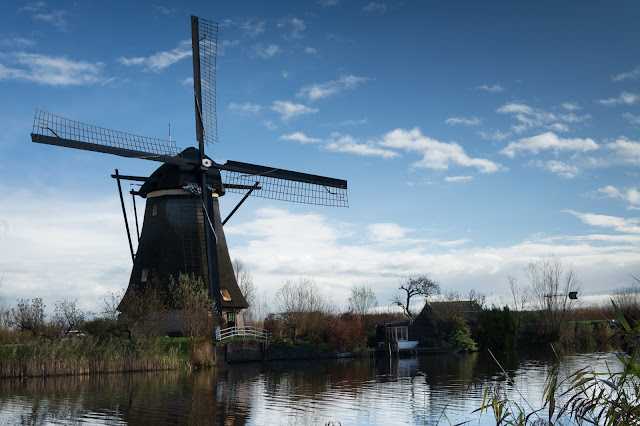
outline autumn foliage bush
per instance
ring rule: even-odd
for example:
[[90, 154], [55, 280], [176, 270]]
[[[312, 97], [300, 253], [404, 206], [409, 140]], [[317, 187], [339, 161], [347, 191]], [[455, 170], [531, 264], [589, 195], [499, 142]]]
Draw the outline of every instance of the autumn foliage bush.
[[328, 336], [328, 344], [330, 348], [337, 350], [343, 350], [351, 351], [355, 349], [366, 345], [366, 337], [361, 320], [361, 316], [350, 312], [332, 317], [329, 323]]

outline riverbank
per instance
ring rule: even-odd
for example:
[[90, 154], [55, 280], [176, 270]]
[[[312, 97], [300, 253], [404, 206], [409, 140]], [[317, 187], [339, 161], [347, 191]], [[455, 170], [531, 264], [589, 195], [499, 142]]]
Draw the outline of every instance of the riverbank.
[[188, 367], [187, 357], [182, 345], [165, 342], [160, 339], [144, 339], [133, 344], [129, 341], [117, 339], [102, 341], [91, 338], [74, 338], [72, 339], [5, 345], [0, 345], [0, 378], [67, 376], [108, 373], [118, 373], [138, 371], [153, 371], [179, 369]]
[[146, 338], [133, 342], [123, 339], [100, 340], [89, 337], [49, 341], [40, 341], [28, 343], [0, 345], [0, 378], [42, 377], [88, 375], [107, 373], [118, 373], [142, 371], [191, 370], [244, 362], [251, 362], [317, 359], [330, 359], [344, 357], [368, 356], [372, 353], [368, 350], [353, 353], [340, 353], [279, 344], [255, 339], [238, 339], [223, 343], [201, 342], [193, 353], [190, 348], [190, 342], [185, 338]]

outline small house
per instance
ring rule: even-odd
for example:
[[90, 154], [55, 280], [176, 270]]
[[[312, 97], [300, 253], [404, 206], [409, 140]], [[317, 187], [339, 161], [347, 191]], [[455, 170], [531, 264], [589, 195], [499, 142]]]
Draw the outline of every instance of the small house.
[[443, 321], [456, 315], [460, 316], [470, 323], [475, 323], [482, 308], [476, 301], [444, 301], [438, 302], [427, 303], [411, 323], [409, 320], [385, 322], [377, 325], [377, 336], [379, 342], [388, 341], [396, 341], [399, 349], [409, 349], [417, 347], [420, 341], [427, 338], [432, 338], [436, 339], [440, 337], [437, 325], [437, 321]]

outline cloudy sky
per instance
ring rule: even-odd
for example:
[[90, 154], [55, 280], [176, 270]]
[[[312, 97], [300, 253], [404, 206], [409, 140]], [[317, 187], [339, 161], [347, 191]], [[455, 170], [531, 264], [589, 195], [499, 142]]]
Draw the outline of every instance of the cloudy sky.
[[[3, 296], [12, 304], [19, 298], [43, 297], [49, 307], [58, 299], [78, 299], [81, 306], [92, 310], [101, 296], [127, 286], [131, 262], [115, 181], [108, 176], [117, 168], [124, 174], [149, 175], [158, 163], [35, 144], [29, 137], [36, 108], [76, 120], [122, 131], [166, 139], [171, 122], [171, 138], [182, 148], [195, 145], [189, 15], [194, 14], [220, 23], [217, 86], [219, 142], [207, 151], [219, 163], [229, 159], [345, 179], [349, 182], [349, 208], [326, 208], [253, 198], [246, 202], [225, 228], [232, 257], [243, 260], [262, 294], [273, 295], [285, 280], [312, 276], [343, 308], [351, 285], [372, 285], [381, 304], [387, 304], [404, 276], [427, 273], [447, 290], [484, 292], [498, 303], [509, 293], [507, 275], [521, 273], [527, 263], [554, 254], [575, 270], [582, 283], [581, 300], [604, 300], [614, 289], [632, 283], [629, 274], [640, 275], [640, 25], [640, 2], [548, 1], [515, 2], [379, 1], [180, 2], [64, 2], [7, 0], [0, 5], [0, 270]], [[221, 201], [224, 217], [241, 197], [227, 194]]]

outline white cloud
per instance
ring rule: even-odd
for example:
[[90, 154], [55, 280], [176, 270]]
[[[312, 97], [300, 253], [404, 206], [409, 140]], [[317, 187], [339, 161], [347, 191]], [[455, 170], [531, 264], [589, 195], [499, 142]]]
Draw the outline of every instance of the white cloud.
[[630, 122], [631, 124], [636, 125], [640, 125], [640, 116], [636, 116], [630, 113], [624, 113], [622, 116]]
[[[610, 291], [610, 283], [624, 282], [629, 271], [640, 270], [637, 249], [640, 239], [637, 223], [626, 219], [588, 217], [576, 212], [570, 212], [592, 226], [630, 232], [623, 234], [594, 234], [532, 238], [510, 245], [460, 248], [468, 239], [458, 238], [442, 241], [409, 237], [419, 232], [399, 223], [341, 223], [317, 213], [297, 214], [268, 206], [255, 211], [248, 221], [226, 225], [225, 229], [231, 257], [242, 259], [263, 291], [274, 293], [284, 281], [301, 276], [311, 276], [318, 282], [331, 289], [337, 300], [346, 299], [352, 284], [366, 283], [374, 288], [380, 300], [389, 300], [403, 277], [428, 271], [448, 288], [465, 292], [473, 288], [490, 287], [494, 296], [509, 295], [506, 274], [520, 271], [531, 261], [545, 257], [552, 252], [575, 267], [582, 281], [584, 294], [598, 294], [598, 288]], [[0, 189], [0, 270], [4, 276], [3, 287], [9, 304], [20, 298], [43, 297], [48, 307], [56, 300], [77, 298], [82, 309], [94, 309], [100, 297], [126, 286], [132, 268], [117, 198], [84, 194], [79, 198], [71, 198], [72, 193], [60, 193], [50, 189], [34, 191], [13, 187]], [[47, 215], [40, 214], [43, 205], [47, 207]]]
[[400, 155], [393, 151], [377, 147], [372, 143], [362, 143], [348, 135], [341, 135], [338, 133], [333, 133], [330, 138], [325, 140], [318, 138], [309, 137], [302, 132], [295, 132], [290, 134], [281, 136], [282, 140], [295, 141], [304, 144], [314, 143], [319, 144], [326, 150], [336, 152], [355, 154], [361, 156], [374, 156], [388, 159], [397, 157]]
[[445, 182], [454, 183], [460, 183], [469, 181], [473, 180], [473, 176], [446, 176], [444, 180]]
[[374, 143], [361, 143], [356, 139], [348, 135], [341, 135], [337, 133], [333, 133], [331, 138], [326, 141], [325, 142], [324, 148], [331, 151], [356, 154], [362, 156], [373, 156], [388, 159], [398, 157], [398, 153], [393, 151], [377, 147]]
[[640, 100], [640, 95], [632, 93], [626, 92], [621, 92], [618, 97], [611, 98], [598, 100], [596, 102], [602, 105], [607, 106], [613, 106], [622, 104], [627, 105], [632, 105]]
[[603, 197], [607, 198], [620, 199], [630, 204], [630, 208], [640, 206], [640, 192], [636, 187], [630, 188], [618, 188], [614, 186], [609, 185], [592, 192], [584, 195], [591, 197]]
[[510, 143], [500, 152], [512, 158], [519, 152], [528, 152], [536, 154], [544, 150], [564, 151], [586, 152], [598, 149], [598, 144], [589, 138], [584, 139], [578, 138], [561, 138], [551, 132], [549, 132], [535, 136], [521, 139]]
[[281, 115], [281, 119], [285, 121], [289, 120], [291, 118], [299, 116], [313, 114], [317, 113], [319, 109], [306, 106], [302, 104], [298, 104], [288, 101], [282, 101], [278, 100], [273, 102], [273, 104], [270, 109], [277, 112]]
[[47, 4], [41, 1], [39, 2], [30, 2], [19, 10], [29, 12], [33, 12], [32, 18], [37, 21], [48, 23], [61, 30], [64, 30], [66, 26], [66, 18], [67, 12], [63, 10], [48, 10]]
[[579, 218], [582, 222], [591, 226], [611, 229], [617, 232], [629, 234], [640, 234], [640, 220], [636, 218], [627, 219], [613, 216], [589, 213], [582, 213], [571, 210], [564, 210], [564, 212], [569, 213]]
[[255, 113], [260, 111], [263, 107], [261, 105], [255, 104], [248, 102], [240, 104], [233, 102], [232, 101], [229, 105], [229, 109], [236, 111]]
[[312, 138], [307, 136], [302, 132], [296, 132], [287, 135], [283, 135], [282, 134], [281, 139], [290, 141], [294, 141], [299, 142], [304, 144], [311, 143], [317, 143], [322, 141], [321, 139], [317, 138]]
[[550, 129], [557, 132], [567, 132], [569, 129], [567, 125], [563, 123], [554, 123], [550, 125], [549, 128]]
[[573, 111], [581, 109], [581, 107], [575, 103], [571, 102], [566, 102], [562, 104], [562, 107], [568, 110], [569, 111]]
[[606, 148], [610, 149], [619, 160], [623, 163], [635, 165], [640, 165], [640, 142], [631, 141], [625, 138], [621, 138], [613, 142], [606, 144]]
[[180, 42], [179, 46], [169, 51], [164, 51], [158, 52], [148, 57], [138, 57], [130, 58], [120, 57], [117, 61], [126, 66], [142, 66], [144, 71], [149, 71], [158, 72], [171, 65], [185, 58], [191, 57], [192, 53], [191, 40], [185, 40]]
[[13, 67], [8, 67], [0, 63], [0, 80], [23, 80], [45, 85], [58, 86], [88, 85], [97, 84], [106, 84], [111, 82], [115, 79], [103, 76], [102, 72], [104, 64], [100, 62], [95, 63], [91, 63], [84, 61], [75, 61], [62, 57], [55, 57], [38, 54], [19, 53], [13, 56], [14, 60]]
[[483, 132], [483, 131], [478, 132], [479, 135], [484, 139], [492, 140], [497, 141], [501, 141], [511, 136], [511, 133], [505, 133], [498, 130], [497, 130], [492, 133]]
[[296, 39], [302, 37], [302, 32], [306, 29], [306, 25], [302, 19], [297, 18], [293, 17], [293, 18], [282, 20], [277, 24], [277, 28], [287, 28], [290, 32], [284, 37], [290, 39]]
[[277, 127], [272, 121], [268, 120], [263, 120], [262, 124], [267, 128], [267, 129], [272, 130], [276, 129]]
[[[578, 116], [573, 113], [563, 114], [556, 114], [533, 108], [525, 104], [513, 103], [509, 103], [498, 108], [496, 112], [510, 115], [519, 123], [511, 127], [514, 132], [519, 133], [531, 128], [541, 127], [556, 131], [569, 131], [568, 123], [577, 123], [585, 121], [592, 117], [587, 114], [582, 116]], [[571, 111], [577, 108], [575, 104], [564, 103], [563, 107]]]
[[482, 122], [479, 118], [475, 117], [468, 118], [458, 117], [452, 117], [445, 120], [445, 124], [452, 125], [458, 125], [458, 124], [467, 126], [472, 125], [478, 125], [482, 123]]
[[170, 9], [166, 7], [161, 5], [153, 4], [152, 7], [153, 13], [159, 15], [170, 16], [172, 13]]
[[[4, 288], [8, 301], [13, 303], [18, 298], [42, 297], [48, 306], [52, 306], [52, 302], [64, 299], [71, 300], [78, 299], [79, 308], [94, 310], [99, 298], [126, 286], [131, 269], [131, 260], [122, 223], [122, 215], [117, 197], [94, 196], [87, 194], [80, 198], [73, 198], [68, 194], [49, 189], [40, 189], [37, 193], [21, 188], [3, 188], [0, 203], [3, 207], [0, 217], [0, 245], [0, 275], [4, 276]], [[40, 214], [44, 205], [48, 211], [46, 215]]]
[[263, 21], [249, 20], [240, 24], [240, 28], [244, 33], [250, 37], [254, 38], [258, 36], [263, 33], [264, 33], [266, 25], [266, 21], [262, 20]]
[[66, 26], [66, 19], [65, 19], [67, 12], [62, 10], [55, 10], [48, 13], [38, 13], [32, 16], [34, 20], [43, 22], [48, 23], [59, 29], [64, 30]]
[[261, 57], [265, 59], [268, 59], [276, 55], [280, 50], [279, 46], [275, 44], [271, 44], [265, 47], [261, 44], [259, 44], [255, 46], [255, 50], [257, 54]]
[[403, 241], [407, 233], [413, 231], [412, 229], [403, 227], [394, 223], [376, 223], [368, 225], [368, 239], [375, 242], [390, 243], [397, 243]]
[[528, 114], [530, 115], [534, 113], [533, 108], [523, 104], [516, 104], [512, 103], [510, 104], [506, 104], [496, 110], [498, 113], [517, 114]]
[[500, 164], [483, 158], [473, 158], [468, 156], [460, 145], [454, 142], [447, 143], [438, 141], [422, 134], [419, 128], [415, 128], [411, 130], [397, 129], [387, 133], [378, 144], [381, 146], [398, 149], [402, 149], [408, 152], [417, 152], [423, 155], [423, 159], [411, 165], [418, 168], [426, 168], [438, 170], [447, 170], [450, 166], [455, 165], [466, 167], [475, 167], [482, 173], [493, 173], [499, 171], [502, 167]]
[[639, 77], [640, 77], [640, 66], [639, 66], [632, 70], [633, 71], [625, 72], [621, 73], [611, 77], [612, 81], [621, 81], [629, 79], [635, 79]]
[[573, 113], [568, 113], [570, 114], [560, 114], [558, 115], [559, 119], [567, 123], [578, 123], [587, 120], [591, 118], [592, 117], [588, 114], [582, 116], [578, 116]]
[[298, 97], [306, 97], [309, 101], [313, 101], [327, 97], [338, 93], [346, 89], [354, 89], [360, 84], [369, 80], [370, 78], [354, 76], [355, 75], [345, 75], [336, 80], [320, 83], [313, 84], [303, 87], [297, 94]]
[[495, 84], [490, 85], [484, 84], [482, 85], [476, 86], [476, 89], [494, 93], [504, 91], [504, 89], [501, 85]]
[[560, 161], [556, 160], [550, 160], [545, 162], [541, 161], [537, 161], [536, 165], [560, 176], [567, 179], [571, 179], [577, 176], [580, 171], [578, 167], [570, 165]]
[[379, 2], [371, 1], [361, 9], [364, 11], [369, 12], [377, 12], [381, 13], [385, 12], [387, 8], [386, 4]]
[[22, 37], [14, 37], [0, 40], [0, 46], [6, 47], [17, 48], [22, 48], [36, 46], [36, 41]]
[[310, 47], [305, 47], [304, 52], [308, 54], [315, 55], [319, 52], [318, 51], [316, 48]]
[[597, 154], [584, 159], [584, 167], [600, 168], [624, 165], [637, 167], [640, 163], [640, 142], [632, 141], [623, 136], [610, 143], [603, 144], [597, 152]]
[[20, 10], [27, 11], [36, 11], [45, 10], [47, 7], [46, 3], [42, 1], [34, 1], [29, 3]]
[[230, 248], [233, 257], [241, 258], [252, 272], [255, 280], [273, 293], [289, 278], [303, 276], [313, 276], [316, 281], [330, 287], [338, 299], [345, 299], [352, 284], [365, 282], [375, 288], [379, 300], [388, 300], [396, 290], [399, 280], [409, 275], [429, 271], [433, 278], [446, 284], [447, 288], [465, 292], [473, 288], [491, 287], [491, 291], [495, 297], [509, 294], [507, 274], [521, 271], [529, 263], [553, 253], [575, 267], [583, 284], [583, 294], [601, 294], [611, 290], [610, 283], [624, 281], [628, 271], [640, 268], [637, 251], [640, 238], [639, 234], [558, 236], [543, 238], [533, 237], [515, 244], [506, 246], [459, 248], [469, 243], [468, 239], [462, 238], [449, 241], [441, 241], [409, 237], [416, 234], [415, 230], [397, 223], [350, 224], [335, 223], [320, 214], [295, 214], [276, 208], [264, 208], [256, 211], [254, 220], [226, 227], [227, 241], [231, 242], [242, 236], [246, 241], [240, 244], [231, 243]]
[[356, 120], [345, 120], [338, 124], [341, 126], [364, 125], [363, 124], [368, 124], [368, 119], [366, 118], [362, 118], [364, 119]]

